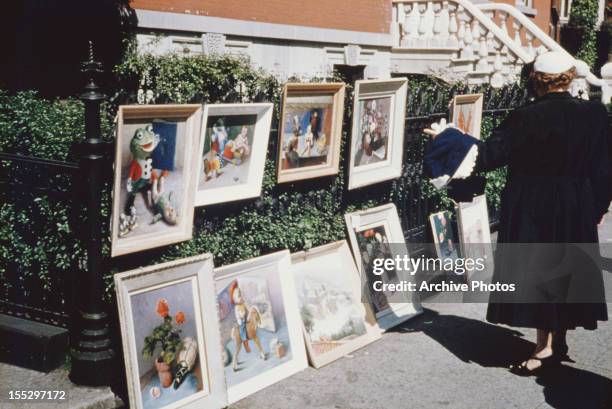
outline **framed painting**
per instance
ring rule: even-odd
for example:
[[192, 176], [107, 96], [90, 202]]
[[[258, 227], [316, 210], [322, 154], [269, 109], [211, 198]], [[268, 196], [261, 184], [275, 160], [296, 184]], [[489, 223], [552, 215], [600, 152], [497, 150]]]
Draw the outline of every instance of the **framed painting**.
[[470, 259], [484, 258], [485, 262], [485, 271], [492, 272], [494, 261], [491, 240], [489, 219], [486, 198], [485, 194], [476, 197], [470, 202], [461, 202], [457, 204], [458, 226], [462, 257]]
[[260, 195], [261, 191], [273, 109], [273, 103], [255, 103], [251, 104], [224, 104], [204, 105], [203, 122], [199, 143], [197, 164], [198, 168], [195, 198], [195, 206], [200, 206], [252, 198]]
[[283, 87], [281, 117], [279, 133], [277, 175], [278, 183], [282, 183], [337, 174], [339, 170], [340, 149], [345, 91], [345, 83], [320, 83], [312, 84], [288, 83]]
[[451, 114], [451, 122], [458, 128], [464, 132], [480, 140], [483, 103], [483, 93], [479, 93], [475, 94], [456, 95], [452, 101]]
[[449, 259], [457, 259], [459, 256], [457, 242], [455, 238], [452, 226], [452, 217], [450, 212], [446, 211], [442, 211], [429, 216], [430, 224], [432, 231], [433, 240], [437, 257], [443, 261]]
[[352, 132], [350, 146], [349, 177], [348, 190], [396, 178], [401, 175], [402, 167], [404, 132], [404, 124], [407, 89], [407, 78], [402, 78], [387, 80], [360, 80], [355, 83]]
[[193, 200], [196, 169], [194, 165], [193, 144], [201, 123], [201, 105], [140, 105], [136, 106], [120, 106], [118, 111], [114, 185], [113, 191], [112, 238], [111, 253], [113, 257], [191, 239], [193, 224]]
[[291, 273], [291, 262], [289, 250], [283, 251], [215, 269], [215, 282], [221, 332], [221, 343], [229, 404], [233, 403], [251, 394], [300, 371], [308, 367], [293, 279]]
[[387, 269], [380, 275], [373, 274], [375, 259], [393, 259], [397, 256], [408, 255], [403, 233], [395, 205], [391, 203], [377, 207], [352, 213], [346, 214], [345, 219], [353, 254], [359, 270], [362, 282], [367, 285], [368, 297], [380, 328], [384, 331], [418, 314], [422, 311], [416, 292], [400, 291], [375, 291], [375, 282], [380, 281], [385, 284], [414, 281], [410, 271], [393, 269]]
[[369, 305], [361, 301], [361, 282], [347, 242], [343, 240], [293, 254], [292, 259], [293, 272], [304, 337], [310, 362], [314, 368], [319, 368], [344, 356], [380, 338], [380, 329], [376, 323], [376, 319]]
[[206, 254], [114, 275], [126, 371], [130, 407], [136, 409], [158, 409], [207, 407], [220, 408], [227, 406], [227, 397], [220, 346], [220, 337], [214, 290], [212, 256]]

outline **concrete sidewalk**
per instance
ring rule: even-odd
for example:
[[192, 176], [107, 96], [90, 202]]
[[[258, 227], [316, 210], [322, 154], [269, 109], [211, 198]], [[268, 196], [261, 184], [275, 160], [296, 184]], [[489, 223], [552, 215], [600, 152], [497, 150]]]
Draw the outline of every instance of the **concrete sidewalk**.
[[[538, 377], [523, 378], [510, 373], [507, 368], [530, 354], [534, 348], [535, 330], [492, 325], [485, 321], [487, 304], [472, 304], [424, 303], [425, 313], [389, 331], [379, 340], [353, 354], [318, 370], [310, 368], [230, 406], [234, 409], [409, 409], [413, 408], [426, 409], [505, 409], [509, 408], [532, 409], [612, 409], [612, 321], [603, 322], [597, 331], [576, 330], [568, 332], [569, 355], [576, 362], [566, 363], [557, 371]], [[600, 243], [612, 244], [612, 213], [608, 213], [604, 225], [600, 226]], [[612, 274], [612, 245], [606, 245], [604, 253], [606, 274]], [[608, 313], [612, 320], [612, 300], [608, 300]]]

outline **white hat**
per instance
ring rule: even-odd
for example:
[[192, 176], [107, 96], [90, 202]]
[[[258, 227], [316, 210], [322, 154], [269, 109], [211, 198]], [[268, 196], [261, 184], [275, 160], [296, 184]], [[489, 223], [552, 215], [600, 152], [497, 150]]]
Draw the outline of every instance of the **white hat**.
[[537, 57], [534, 64], [534, 71], [549, 74], [560, 74], [574, 67], [575, 63], [572, 57], [565, 53], [557, 51], [552, 51], [541, 54]]

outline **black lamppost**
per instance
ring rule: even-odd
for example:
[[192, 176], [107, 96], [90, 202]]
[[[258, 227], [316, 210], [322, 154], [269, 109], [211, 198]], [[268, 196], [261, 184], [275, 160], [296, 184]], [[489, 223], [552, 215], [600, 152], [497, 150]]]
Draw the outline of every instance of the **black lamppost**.
[[102, 192], [108, 170], [110, 144], [101, 140], [100, 104], [106, 98], [96, 83], [97, 77], [103, 72], [101, 64], [94, 59], [93, 44], [89, 42], [89, 60], [82, 64], [82, 72], [88, 77], [84, 92], [79, 96], [85, 106], [85, 120], [86, 138], [84, 142], [77, 144], [76, 149], [79, 155], [79, 173], [77, 183], [80, 203], [86, 206], [86, 222], [80, 228], [81, 240], [86, 253], [86, 261], [73, 280], [75, 300], [75, 314], [72, 318], [71, 345], [71, 371], [69, 376], [72, 382], [78, 384], [96, 386], [110, 384], [115, 354], [111, 346], [107, 315], [103, 301], [102, 237], [101, 228], [103, 222], [101, 214]]

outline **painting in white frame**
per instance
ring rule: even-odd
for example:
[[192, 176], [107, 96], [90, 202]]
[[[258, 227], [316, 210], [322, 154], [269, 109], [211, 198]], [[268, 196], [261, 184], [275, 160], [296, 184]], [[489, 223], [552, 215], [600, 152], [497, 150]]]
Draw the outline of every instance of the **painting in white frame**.
[[273, 109], [273, 103], [252, 103], [250, 104], [208, 104], [204, 107], [203, 122], [199, 139], [197, 163], [197, 177], [195, 199], [195, 207], [259, 197], [261, 191]]
[[[485, 195], [475, 196], [472, 202], [459, 202], [457, 205], [457, 211], [459, 238], [461, 249], [462, 257], [468, 259], [484, 258], [485, 264], [485, 268], [484, 272], [492, 273], [493, 269], [494, 261], [487, 204]], [[471, 276], [471, 272], [467, 272], [469, 279]]]
[[348, 186], [349, 190], [396, 178], [401, 175], [404, 144], [404, 134], [407, 87], [407, 78], [395, 78], [387, 80], [360, 80], [355, 83], [352, 130], [350, 143], [349, 180]]
[[480, 139], [483, 104], [483, 96], [482, 92], [477, 94], [471, 94], [457, 95], [453, 98], [451, 110], [451, 122], [459, 129], [477, 139]]
[[215, 269], [215, 284], [219, 314], [221, 337], [221, 346], [225, 365], [224, 370], [230, 404], [307, 368], [307, 359], [291, 268], [291, 260], [289, 251], [285, 250]]
[[310, 362], [313, 367], [319, 368], [344, 356], [380, 338], [380, 329], [368, 303], [361, 302], [361, 281], [347, 242], [343, 240], [292, 254], [292, 266], [304, 337]]
[[193, 145], [200, 130], [202, 110], [200, 104], [182, 105], [146, 105], [120, 106], [118, 110], [113, 197], [113, 208], [111, 224], [111, 256], [113, 257], [188, 240], [192, 237], [194, 207], [193, 200], [196, 169], [194, 165]]
[[220, 345], [220, 336], [214, 290], [212, 255], [205, 254], [114, 275], [126, 372], [130, 408], [141, 409], [208, 408], [217, 409], [227, 406], [227, 396]]
[[339, 170], [345, 88], [345, 83], [287, 83], [283, 88], [281, 112], [279, 130], [277, 174], [278, 183], [283, 183], [337, 174]]
[[380, 281], [384, 284], [414, 281], [411, 271], [394, 269], [385, 271], [382, 275], [377, 276], [373, 274], [373, 260], [377, 258], [394, 258], [398, 255], [402, 257], [408, 254], [402, 229], [395, 204], [386, 204], [378, 207], [346, 214], [345, 218], [352, 250], [362, 281], [367, 284], [369, 292], [368, 296], [380, 328], [385, 331], [422, 312], [417, 292], [403, 291], [387, 292], [375, 291], [373, 287], [376, 281]]

